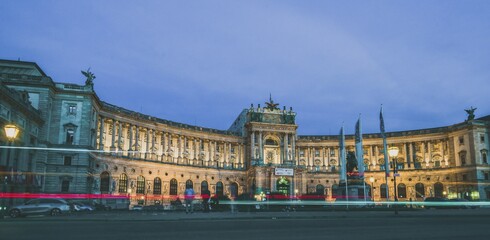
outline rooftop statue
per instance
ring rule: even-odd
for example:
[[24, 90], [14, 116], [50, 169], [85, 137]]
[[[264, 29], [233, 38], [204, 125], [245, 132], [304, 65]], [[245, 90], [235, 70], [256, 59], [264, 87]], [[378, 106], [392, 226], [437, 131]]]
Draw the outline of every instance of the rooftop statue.
[[280, 104], [278, 103], [274, 103], [274, 102], [271, 97], [271, 93], [270, 95], [270, 99], [269, 102], [266, 102], [267, 107], [265, 107], [271, 111], [275, 110], [279, 110], [278, 105]]
[[81, 71], [81, 72], [86, 78], [85, 85], [93, 85], [93, 81], [96, 77], [91, 71], [90, 73], [90, 68], [88, 68], [87, 71]]
[[466, 113], [467, 111], [468, 116], [466, 121], [469, 121], [474, 120], [475, 116], [474, 113], [477, 108], [473, 108], [471, 105], [470, 109], [465, 109]]

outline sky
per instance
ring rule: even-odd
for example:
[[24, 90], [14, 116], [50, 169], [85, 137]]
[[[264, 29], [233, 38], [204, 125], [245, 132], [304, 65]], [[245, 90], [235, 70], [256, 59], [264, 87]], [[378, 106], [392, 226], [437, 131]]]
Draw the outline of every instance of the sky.
[[447, 126], [465, 121], [467, 115], [464, 110], [474, 106], [477, 118], [490, 114], [490, 1], [429, 1], [322, 1], [110, 1], [21, 1], [3, 1], [0, 5], [0, 59], [31, 61], [36, 63], [56, 82], [84, 84], [84, 76], [79, 72], [90, 67], [95, 76], [95, 91], [102, 100], [118, 106], [168, 120], [222, 130], [228, 129], [240, 112], [251, 104], [264, 106], [270, 95], [281, 106], [292, 107], [297, 114], [296, 121], [299, 135], [337, 135], [343, 123], [347, 133], [353, 133], [356, 122], [360, 115], [364, 133], [379, 133], [379, 111], [382, 103], [386, 131], [399, 131]]

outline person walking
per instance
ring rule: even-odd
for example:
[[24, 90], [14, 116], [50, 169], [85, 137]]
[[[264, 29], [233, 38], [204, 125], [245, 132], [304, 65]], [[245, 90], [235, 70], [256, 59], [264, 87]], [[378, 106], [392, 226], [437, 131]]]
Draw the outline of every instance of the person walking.
[[208, 189], [204, 189], [201, 194], [202, 198], [203, 210], [203, 212], [208, 213], [210, 209], [209, 207], [210, 195], [210, 191]]
[[194, 189], [193, 191], [192, 187], [188, 187], [185, 191], [184, 195], [186, 207], [186, 214], [191, 213], [193, 213], [193, 206], [192, 201], [194, 200], [195, 194]]

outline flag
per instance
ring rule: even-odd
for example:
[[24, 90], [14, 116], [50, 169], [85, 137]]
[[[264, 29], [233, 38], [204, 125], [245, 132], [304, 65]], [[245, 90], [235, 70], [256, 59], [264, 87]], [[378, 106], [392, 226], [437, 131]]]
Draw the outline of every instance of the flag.
[[381, 105], [380, 116], [380, 129], [381, 135], [383, 139], [384, 161], [385, 159], [385, 171], [387, 178], [390, 174], [389, 161], [387, 149], [387, 143], [386, 139], [384, 122], [383, 115], [383, 109]]
[[359, 118], [356, 124], [355, 129], [355, 140], [356, 156], [358, 163], [358, 172], [360, 177], [363, 178], [364, 176], [364, 159], [363, 154], [362, 137], [361, 120], [359, 115]]
[[340, 131], [340, 135], [339, 144], [340, 152], [339, 150], [341, 168], [340, 175], [340, 181], [346, 180], [347, 176], [346, 165], [345, 143], [345, 138], [343, 126], [342, 126]]

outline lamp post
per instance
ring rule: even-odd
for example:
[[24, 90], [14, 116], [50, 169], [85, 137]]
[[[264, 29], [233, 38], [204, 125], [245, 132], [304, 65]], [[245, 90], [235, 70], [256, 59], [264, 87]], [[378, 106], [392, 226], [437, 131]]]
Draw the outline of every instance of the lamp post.
[[388, 150], [389, 155], [392, 159], [393, 157], [393, 171], [394, 189], [394, 207], [395, 215], [399, 214], [398, 213], [397, 204], [398, 200], [397, 195], [397, 190], [396, 179], [397, 173], [396, 158], [398, 154], [399, 150], [397, 147], [390, 147]]
[[369, 180], [371, 184], [371, 189], [370, 193], [371, 191], [371, 196], [370, 196], [373, 202], [374, 200], [374, 183], [375, 179], [372, 175], [369, 179]]
[[[19, 132], [19, 128], [16, 126], [12, 124], [6, 124], [4, 128], [5, 134], [8, 140], [7, 157], [6, 161], [6, 165], [7, 171], [10, 164], [10, 149], [12, 145], [13, 142], [17, 136]], [[5, 193], [7, 192], [7, 188], [8, 180], [7, 176], [4, 177], [4, 182], [2, 192]], [[2, 212], [2, 217], [7, 209], [5, 205], [5, 197], [3, 197], [2, 200]], [[13, 166], [11, 172], [11, 178], [13, 174]], [[12, 179], [9, 180], [12, 181]]]

